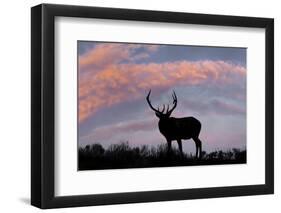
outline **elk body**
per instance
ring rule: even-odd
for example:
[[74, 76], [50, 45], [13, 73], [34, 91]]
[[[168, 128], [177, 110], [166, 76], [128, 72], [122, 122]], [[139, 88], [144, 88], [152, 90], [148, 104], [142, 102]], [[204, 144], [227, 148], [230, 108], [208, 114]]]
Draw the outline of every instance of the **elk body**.
[[196, 118], [192, 117], [175, 118], [170, 116], [173, 111], [177, 105], [177, 97], [175, 92], [173, 92], [173, 106], [170, 110], [168, 104], [167, 109], [164, 104], [162, 111], [153, 107], [151, 103], [149, 97], [150, 99], [151, 89], [146, 98], [149, 106], [155, 113], [155, 114], [159, 119], [158, 126], [161, 133], [166, 139], [168, 147], [168, 153], [170, 153], [172, 140], [176, 140], [180, 151], [183, 155], [182, 146], [182, 140], [186, 139], [190, 139], [192, 138], [195, 143], [196, 147], [196, 158], [201, 158], [202, 148], [202, 144], [199, 138], [199, 136], [201, 129], [201, 123]]

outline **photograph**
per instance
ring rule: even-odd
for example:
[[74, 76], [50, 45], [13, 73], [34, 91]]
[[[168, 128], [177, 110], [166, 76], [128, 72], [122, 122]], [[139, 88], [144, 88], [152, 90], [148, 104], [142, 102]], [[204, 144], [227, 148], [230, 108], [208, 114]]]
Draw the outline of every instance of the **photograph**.
[[235, 164], [247, 164], [247, 130], [246, 126], [247, 116], [247, 47], [237, 47], [167, 44], [111, 42], [107, 41], [90, 41], [78, 40], [77, 45], [77, 77], [78, 81], [77, 102], [77, 127], [78, 171], [87, 170], [140, 168], [182, 166], [197, 166]]
[[[214, 198], [247, 196], [240, 200], [248, 204], [247, 210], [251, 211], [257, 197], [247, 197], [253, 195], [274, 194], [274, 51], [274, 13], [267, 13], [267, 17], [248, 9], [246, 13], [211, 11], [213, 4], [200, 4], [207, 9], [201, 12], [189, 6], [185, 9], [178, 10], [172, 7], [153, 7], [151, 1], [149, 7], [139, 8], [89, 5], [39, 4], [31, 7], [31, 63], [30, 78], [31, 124], [30, 141], [31, 145], [30, 176], [31, 180], [30, 199], [31, 205], [44, 209], [121, 204], [202, 199]], [[9, 77], [7, 89], [13, 84]], [[10, 94], [8, 100], [19, 96]], [[199, 209], [196, 201], [192, 209]], [[192, 201], [188, 205], [192, 208]]]

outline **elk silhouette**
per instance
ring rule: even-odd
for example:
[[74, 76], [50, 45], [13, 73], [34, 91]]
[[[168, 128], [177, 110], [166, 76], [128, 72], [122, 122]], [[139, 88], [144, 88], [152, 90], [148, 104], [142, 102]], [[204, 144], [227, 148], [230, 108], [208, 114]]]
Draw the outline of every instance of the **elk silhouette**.
[[159, 108], [155, 109], [152, 105], [149, 99], [150, 98], [151, 90], [150, 90], [146, 98], [148, 104], [153, 111], [155, 111], [155, 115], [159, 118], [158, 126], [161, 133], [166, 139], [168, 147], [168, 153], [170, 153], [171, 147], [171, 142], [176, 139], [181, 155], [183, 155], [182, 146], [182, 139], [193, 139], [195, 143], [196, 147], [196, 158], [198, 158], [198, 151], [199, 153], [199, 158], [201, 158], [202, 148], [202, 144], [199, 138], [199, 136], [201, 129], [201, 123], [196, 118], [192, 117], [175, 118], [170, 116], [173, 111], [177, 105], [177, 97], [175, 92], [173, 91], [172, 98], [173, 96], [173, 106], [170, 110], [167, 104], [167, 108], [163, 104], [163, 108], [160, 112]]

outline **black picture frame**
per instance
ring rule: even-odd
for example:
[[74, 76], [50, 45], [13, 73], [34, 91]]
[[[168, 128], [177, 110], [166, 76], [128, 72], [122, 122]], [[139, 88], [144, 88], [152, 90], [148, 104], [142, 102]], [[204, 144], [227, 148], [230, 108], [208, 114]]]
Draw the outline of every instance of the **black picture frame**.
[[[274, 193], [274, 20], [270, 18], [264, 18], [232, 16], [200, 14], [158, 11], [106, 8], [98, 7], [74, 6], [46, 4], [42, 4], [31, 8], [31, 125], [31, 204], [42, 209], [52, 208], [113, 204], [147, 202], [189, 199], [206, 198], [268, 194]], [[55, 187], [54, 153], [55, 118], [55, 114], [54, 55], [55, 46], [54, 41], [54, 21], [57, 16], [69, 17], [92, 18], [154, 22], [192, 24], [224, 26], [251, 27], [249, 28], [264, 28], [266, 33], [265, 63], [265, 68], [266, 76], [265, 81], [266, 99], [265, 158], [265, 184], [257, 185], [231, 186], [193, 189], [185, 189], [154, 191], [103, 194], [62, 196], [56, 197], [54, 193]]]

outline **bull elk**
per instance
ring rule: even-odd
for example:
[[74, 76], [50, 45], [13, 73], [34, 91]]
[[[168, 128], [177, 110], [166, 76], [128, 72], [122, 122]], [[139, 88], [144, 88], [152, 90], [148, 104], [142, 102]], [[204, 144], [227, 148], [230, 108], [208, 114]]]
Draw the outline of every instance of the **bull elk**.
[[199, 138], [199, 136], [201, 129], [201, 123], [196, 118], [192, 117], [175, 118], [170, 116], [173, 111], [177, 105], [177, 97], [175, 92], [173, 91], [172, 97], [173, 99], [173, 105], [171, 109], [169, 109], [169, 105], [165, 106], [164, 104], [161, 111], [153, 107], [151, 103], [149, 97], [150, 99], [151, 89], [146, 98], [147, 102], [150, 107], [155, 113], [155, 114], [159, 119], [158, 126], [161, 133], [166, 139], [168, 147], [168, 153], [170, 153], [171, 147], [171, 142], [176, 139], [180, 152], [183, 156], [182, 145], [182, 139], [190, 139], [192, 138], [195, 143], [196, 147], [196, 158], [198, 158], [198, 153], [201, 159], [202, 148], [202, 144]]

